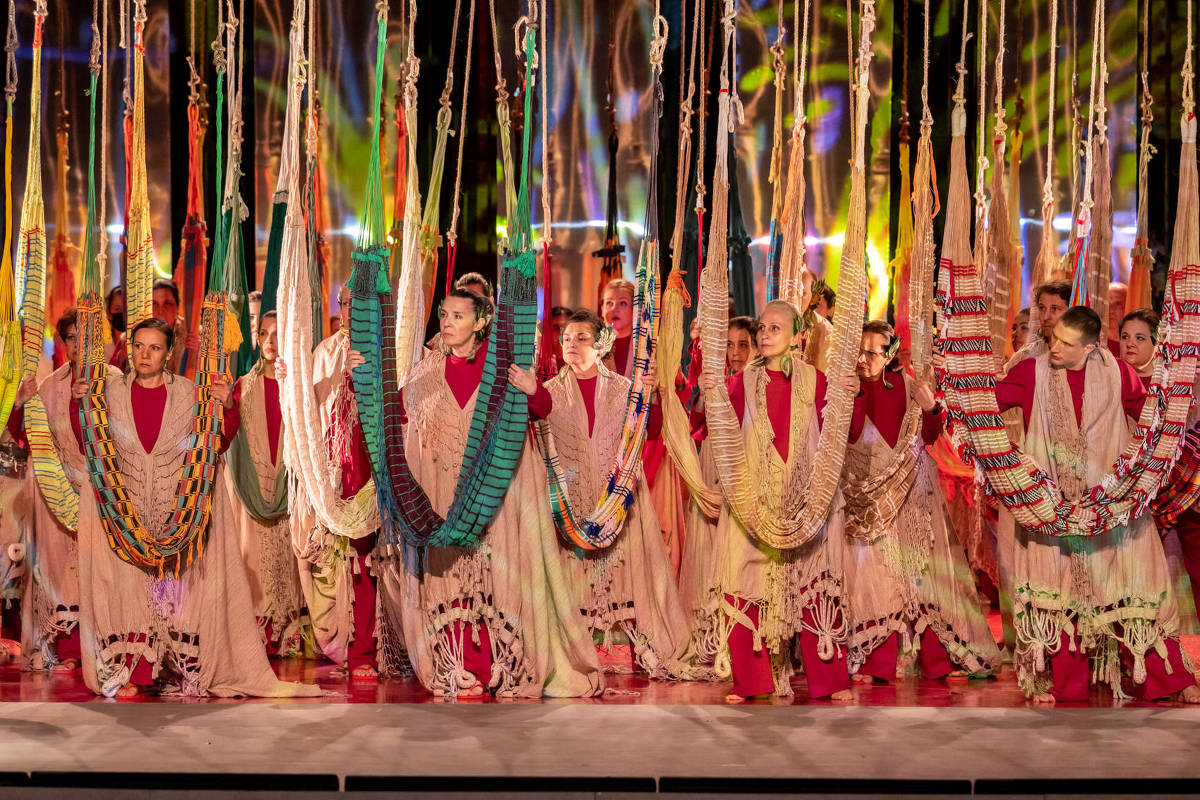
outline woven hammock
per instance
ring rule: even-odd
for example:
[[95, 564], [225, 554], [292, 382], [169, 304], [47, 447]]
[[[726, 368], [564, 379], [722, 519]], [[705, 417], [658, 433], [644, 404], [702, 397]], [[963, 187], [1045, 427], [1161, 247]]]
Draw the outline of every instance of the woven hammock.
[[780, 219], [782, 228], [781, 245], [781, 259], [778, 298], [785, 300], [800, 308], [803, 294], [803, 276], [807, 269], [806, 258], [804, 207], [807, 190], [805, 171], [807, 119], [805, 112], [804, 91], [806, 82], [810, 0], [805, 0], [802, 32], [800, 36], [801, 47], [797, 57], [796, 92], [787, 177], [787, 187]]
[[766, 268], [766, 285], [768, 302], [778, 297], [780, 264], [782, 253], [782, 230], [779, 222], [783, 204], [783, 111], [786, 74], [783, 41], [785, 30], [783, 23], [783, 3], [778, 8], [777, 38], [770, 50], [773, 60], [775, 99], [772, 132], [772, 148], [768, 176], [768, 180], [772, 187], [771, 215]]
[[933, 222], [941, 207], [936, 199], [937, 185], [933, 170], [932, 145], [931, 135], [933, 122], [928, 100], [929, 74], [929, 9], [926, 5], [924, 20], [924, 73], [921, 94], [923, 108], [917, 145], [917, 159], [911, 194], [913, 225], [912, 242], [908, 263], [908, 281], [905, 306], [897, 305], [898, 319], [900, 308], [904, 307], [913, 376], [920, 381], [928, 380], [932, 361], [935, 271], [937, 260]]
[[[849, 216], [840, 269], [840, 302], [835, 311], [828, 394], [814, 475], [791, 475], [777, 515], [759, 513], [769, 506], [758, 498], [761, 488], [748, 464], [740, 420], [736, 416], [723, 381], [718, 380], [705, 397], [709, 434], [721, 486], [731, 511], [753, 538], [774, 549], [794, 549], [817, 537], [827, 520], [831, 503], [839, 486], [854, 398], [845, 387], [855, 368], [866, 300], [865, 243], [866, 202], [864, 141], [869, 99], [868, 79], [875, 14], [873, 0], [863, 0], [852, 123], [855, 141]], [[726, 253], [723, 239], [728, 208], [728, 135], [732, 100], [730, 89], [730, 53], [733, 47], [735, 13], [732, 0], [726, 0], [723, 19], [726, 48], [722, 66], [713, 201], [713, 220], [708, 263], [701, 276], [700, 305], [704, 370], [711, 375], [724, 375], [728, 319]]]
[[[310, 239], [302, 207], [298, 170], [289, 170], [285, 219], [280, 258], [279, 329], [280, 357], [288, 367], [288, 378], [280, 382], [285, 461], [289, 471], [288, 495], [293, 504], [303, 501], [314, 513], [319, 524], [336, 535], [356, 538], [373, 534], [379, 523], [373, 480], [367, 483], [352, 499], [341, 499], [340, 478], [330, 461], [325, 430], [313, 386], [313, 360], [314, 332], [320, 330], [323, 302], [314, 296], [314, 287], [320, 287], [320, 274], [312, 271], [319, 261], [315, 228]], [[306, 192], [309, 208], [313, 208], [314, 182], [318, 173], [316, 117], [312, 100], [315, 88], [305, 68], [303, 79], [290, 83], [290, 92], [301, 95], [304, 83], [310, 86], [306, 143], [308, 184]], [[298, 2], [292, 28], [304, 28], [304, 4]], [[297, 146], [285, 139], [283, 147]], [[309, 222], [316, 226], [315, 212]]]
[[[507, 382], [509, 364], [532, 364], [536, 318], [536, 258], [531, 238], [528, 175], [531, 124], [526, 124], [523, 139], [522, 173], [510, 241], [511, 251], [503, 261], [494, 330], [487, 353], [454, 498], [444, 520], [433, 508], [428, 496], [412, 474], [404, 455], [403, 429], [397, 424], [390, 427], [397, 436], [377, 439], [371, 455], [377, 483], [386, 481], [387, 487], [379, 494], [384, 535], [394, 542], [403, 542], [413, 547], [475, 547], [481, 542], [485, 528], [502, 503], [523, 448], [528, 414], [526, 396]], [[362, 394], [356, 374], [356, 393], [362, 418], [365, 396], [381, 387], [384, 363], [383, 338], [387, 336], [386, 319], [380, 319], [376, 341], [362, 341], [371, 352], [360, 350], [367, 361], [359, 370], [373, 368], [362, 382]], [[530, 28], [525, 33], [526, 87], [533, 87], [535, 32]], [[415, 259], [403, 265], [410, 285], [419, 262]], [[525, 120], [530, 120], [532, 90], [525, 95]], [[396, 370], [388, 374], [398, 375], [401, 342], [397, 342]], [[379, 312], [386, 312], [388, 297], [380, 285], [383, 301]], [[395, 508], [384, 510], [384, 502], [393, 501]], [[420, 307], [406, 306], [408, 317]], [[358, 280], [369, 283], [369, 272]]]
[[[46, 15], [45, 4], [39, 3], [35, 17], [31, 79], [31, 108], [29, 149], [27, 163], [27, 184], [23, 203], [18, 247], [17, 286], [22, 289], [21, 316], [23, 331], [23, 377], [36, 375], [41, 356], [46, 324], [47, 247], [42, 189], [41, 124], [41, 72], [43, 27]], [[78, 521], [79, 493], [68, 479], [50, 431], [47, 414], [41, 396], [35, 395], [24, 404], [25, 428], [35, 475], [44, 498], [51, 511], [66, 529], [75, 530]]]
[[[213, 377], [226, 373], [226, 352], [240, 344], [223, 292], [212, 289], [223, 285], [223, 265], [215, 261], [210, 272], [210, 290], [201, 308], [201, 338], [192, 431], [189, 436], [172, 513], [160, 531], [151, 531], [141, 520], [129, 494], [111, 431], [105, 389], [107, 370], [103, 348], [104, 321], [99, 273], [95, 265], [93, 152], [89, 165], [89, 226], [84, 262], [84, 293], [78, 302], [83, 372], [90, 385], [80, 410], [84, 447], [100, 517], [111, 549], [120, 559], [158, 578], [170, 572], [177, 576], [201, 556], [210, 514], [217, 459], [221, 444], [223, 417], [221, 406], [209, 393]], [[131, 231], [145, 230], [145, 235], [130, 239], [149, 257], [130, 255], [130, 290], [143, 291], [154, 275], [141, 267], [153, 265], [153, 244], [149, 237], [149, 203], [146, 188], [144, 85], [144, 7], [139, 3], [134, 20], [134, 150]], [[90, 141], [94, 144], [96, 75], [93, 71]], [[227, 185], [227, 196], [235, 189]]]
[[18, 386], [23, 376], [21, 327], [16, 312], [14, 267], [12, 259], [12, 172], [13, 108], [17, 86], [15, 50], [17, 46], [14, 0], [9, 0], [9, 10], [6, 48], [6, 101], [4, 165], [5, 207], [3, 253], [0, 259], [0, 429], [6, 426], [13, 407]]
[[990, 489], [1009, 509], [1020, 526], [1043, 535], [1089, 536], [1110, 530], [1144, 513], [1179, 455], [1190, 408], [1200, 342], [1200, 244], [1195, 217], [1197, 210], [1196, 121], [1193, 115], [1191, 62], [1184, 69], [1184, 104], [1178, 212], [1163, 322], [1158, 347], [1159, 359], [1147, 400], [1131, 441], [1101, 483], [1084, 491], [1079, 501], [1070, 502], [1038, 466], [1010, 442], [996, 402], [994, 364], [987, 325], [986, 302], [966, 242], [969, 226], [964, 143], [958, 136], [952, 145], [951, 185], [946, 233], [938, 293], [945, 311], [946, 397], [952, 431], [963, 443], [958, 452], [966, 463], [974, 463], [987, 479]]
[[[204, 148], [205, 127], [201, 119], [199, 94], [194, 89], [188, 103], [188, 183], [186, 217], [181, 233], [180, 255], [175, 267], [174, 278], [185, 298], [189, 310], [201, 307], [204, 296], [208, 241], [206, 235], [207, 226], [204, 217], [203, 199], [202, 160]], [[199, 315], [188, 313], [189, 333], [199, 335]], [[195, 375], [195, 364], [187, 364], [187, 371], [189, 379]], [[199, 79], [193, 69], [193, 79], [198, 85]]]

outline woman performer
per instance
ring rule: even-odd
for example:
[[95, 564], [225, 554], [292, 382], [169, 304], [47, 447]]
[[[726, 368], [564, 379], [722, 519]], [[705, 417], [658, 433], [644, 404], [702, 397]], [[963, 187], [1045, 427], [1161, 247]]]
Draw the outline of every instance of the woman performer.
[[[850, 680], [847, 664], [842, 559], [844, 544], [836, 532], [841, 530], [841, 498], [834, 498], [834, 512], [822, 533], [803, 546], [782, 552], [755, 541], [724, 504], [717, 525], [724, 618], [718, 653], [728, 652], [734, 684], [726, 702], [736, 703], [751, 697], [771, 694], [790, 695], [791, 638], [798, 633], [810, 698], [851, 699]], [[817, 449], [820, 425], [819, 412], [825, 397], [825, 375], [798, 359], [794, 344], [803, 327], [799, 310], [784, 300], [768, 302], [759, 318], [758, 347], [760, 355], [744, 371], [726, 379], [730, 401], [742, 424], [748, 465], [759, 473], [754, 478], [778, 490], [763, 496], [780, 499], [793, 471], [809, 469]], [[701, 373], [701, 386], [708, 392], [719, 377]]]
[[606, 284], [602, 294], [601, 313], [604, 323], [614, 329], [615, 337], [607, 359], [611, 359], [611, 371], [628, 378], [633, 376], [634, 365], [632, 341], [636, 287], [631, 281], [617, 277]]
[[[604, 551], [581, 552], [559, 547], [575, 607], [584, 618], [594, 639], [608, 651], [614, 633], [626, 635], [635, 662], [653, 678], [683, 677], [688, 671], [684, 663], [689, 637], [689, 625], [678, 597], [674, 577], [645, 480], [640, 475], [620, 540]], [[548, 421], [571, 500], [576, 509], [591, 510], [603, 494], [608, 478], [607, 470], [620, 446], [630, 380], [607, 369], [601, 362], [615, 334], [593, 311], [581, 309], [570, 316], [562, 336], [563, 355], [568, 368], [542, 386], [533, 371], [511, 365], [509, 372], [511, 382], [530, 397], [530, 416]], [[661, 411], [652, 411], [648, 439], [658, 435], [661, 428]], [[644, 378], [649, 387], [658, 385], [654, 374]], [[629, 663], [614, 670], [629, 671]]]
[[952, 534], [934, 463], [925, 449], [943, 433], [943, 415], [928, 384], [913, 385], [898, 369], [899, 340], [891, 325], [880, 320], [864, 324], [857, 367], [860, 389], [856, 395], [843, 476], [847, 548], [846, 572], [853, 622], [850, 638], [850, 665], [856, 681], [896, 680], [898, 650], [918, 650], [921, 676], [938, 680], [954, 674], [990, 674], [999, 669], [1000, 655], [976, 598], [974, 583], [961, 543]]
[[[99, 511], [96, 491], [82, 491], [79, 524], [80, 625], [83, 673], [87, 686], [98, 694], [128, 697], [154, 684], [185, 694], [207, 696], [318, 694], [318, 687], [279, 683], [271, 669], [259, 635], [236, 536], [231, 501], [221, 476], [213, 481], [212, 514], [202, 555], [177, 577], [169, 572], [158, 578], [120, 559], [110, 546]], [[171, 516], [194, 416], [195, 388], [192, 382], [164, 370], [175, 339], [170, 325], [151, 317], [132, 329], [132, 373], [105, 381], [105, 392], [114, 447], [132, 507], [151, 535], [159, 534]], [[210, 394], [225, 407], [224, 440], [237, 429], [238, 417], [229, 380], [215, 375]], [[88, 391], [87, 378], [74, 382], [71, 397], [81, 401]]]
[[[22, 606], [22, 647], [25, 668], [36, 670], [72, 671], [79, 668], [80, 650], [78, 624], [79, 611], [78, 550], [76, 531], [65, 528], [51, 510], [33, 471], [28, 469], [29, 492], [36, 497], [32, 530], [28, 536], [26, 555], [32, 568], [25, 589]], [[56, 331], [68, 361], [43, 380], [36, 390], [45, 407], [52, 439], [67, 478], [76, 491], [91, 489], [86, 462], [82, 453], [78, 400], [72, 397], [71, 388], [80, 376], [79, 344], [77, 334], [76, 309], [67, 310], [56, 323]], [[22, 383], [16, 402], [22, 406], [32, 395], [33, 377]], [[9, 426], [20, 425], [23, 415], [15, 411]], [[109, 379], [120, 378], [118, 369], [110, 368]]]
[[[1091, 675], [1122, 693], [1122, 667], [1132, 674], [1131, 692], [1145, 700], [1171, 699], [1200, 704], [1200, 692], [1179, 648], [1177, 607], [1164, 552], [1150, 515], [1145, 513], [1100, 535], [1084, 537], [1047, 536], [1016, 526], [1014, 540], [1002, 553], [1015, 588], [1016, 651], [1014, 662], [1022, 689], [1038, 703], [1087, 701]], [[1101, 321], [1095, 311], [1079, 305], [1066, 311], [1054, 327], [1049, 352], [1017, 364], [997, 386], [999, 409], [1020, 408], [1025, 422], [1025, 453], [1058, 484], [1067, 502], [1078, 500], [1083, 491], [1099, 482], [1130, 439], [1126, 417], [1138, 418], [1147, 395], [1133, 368], [1114, 359], [1100, 341]]]
[[[380, 594], [387, 621], [402, 628], [405, 645], [420, 683], [436, 695], [480, 696], [486, 690], [505, 696], [585, 696], [599, 691], [599, 665], [587, 630], [566, 588], [549, 509], [545, 475], [540, 459], [527, 447], [501, 505], [477, 548], [403, 546], [403, 553], [386, 546], [380, 569]], [[454, 500], [485, 361], [492, 306], [489, 300], [468, 290], [454, 289], [439, 307], [440, 347], [413, 366], [403, 388], [405, 453], [409, 467], [437, 513], [444, 516]], [[352, 368], [364, 360], [353, 350], [349, 362]]]
[[[1149, 388], [1153, 375], [1156, 358], [1157, 333], [1160, 320], [1160, 315], [1148, 307], [1131, 311], [1121, 319], [1117, 330], [1120, 358], [1137, 372], [1145, 388]], [[1109, 350], [1113, 351], [1113, 346], [1110, 342]]]
[[257, 340], [262, 355], [250, 372], [238, 380], [233, 393], [242, 422], [227, 457], [229, 485], [242, 502], [237, 510], [242, 557], [245, 563], [256, 618], [269, 654], [294, 655], [299, 652], [301, 619], [303, 606], [298, 565], [292, 546], [291, 522], [287, 512], [287, 482], [283, 464], [279, 380], [286, 378], [286, 368], [277, 359], [277, 316], [274, 310], [258, 319]]

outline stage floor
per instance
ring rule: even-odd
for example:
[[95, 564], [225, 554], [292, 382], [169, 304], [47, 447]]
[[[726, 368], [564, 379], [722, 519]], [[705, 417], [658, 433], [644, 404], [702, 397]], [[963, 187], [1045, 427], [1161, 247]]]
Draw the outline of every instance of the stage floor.
[[[1176, 704], [1116, 703], [1101, 689], [1085, 704], [1036, 709], [1022, 697], [1010, 668], [991, 680], [925, 681], [910, 676], [893, 685], [856, 685], [849, 705], [809, 700], [802, 675], [794, 679], [795, 697], [727, 707], [724, 684], [652, 682], [635, 675], [610, 676], [611, 691], [601, 698], [566, 700], [440, 700], [427, 695], [414, 680], [354, 681], [332, 677], [333, 665], [291, 660], [274, 662], [282, 678], [315, 682], [338, 694], [322, 698], [221, 700], [146, 697], [124, 702], [94, 697], [76, 675], [30, 675], [11, 665], [0, 667], [0, 795], [39, 798], [78, 796], [64, 787], [87, 787], [92, 800], [138, 791], [141, 797], [175, 796], [164, 789], [221, 791], [229, 795], [254, 790], [394, 791], [405, 797], [437, 793], [586, 798], [636, 797], [653, 794], [774, 794], [942, 797], [980, 795], [1188, 796], [1200, 794], [1200, 708]], [[1200, 637], [1189, 637], [1184, 644], [1196, 659]]]

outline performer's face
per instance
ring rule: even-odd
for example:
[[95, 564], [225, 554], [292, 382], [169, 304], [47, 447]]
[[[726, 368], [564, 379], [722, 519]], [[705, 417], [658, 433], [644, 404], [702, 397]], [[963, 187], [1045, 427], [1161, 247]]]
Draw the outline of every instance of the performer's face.
[[1059, 320], [1068, 308], [1066, 301], [1058, 295], [1050, 292], [1043, 292], [1037, 299], [1037, 310], [1039, 317], [1040, 331], [1049, 341], [1052, 337]]
[[596, 340], [594, 327], [590, 324], [585, 322], [575, 322], [567, 325], [562, 337], [563, 361], [577, 371], [588, 371], [594, 367], [599, 358], [599, 354], [595, 346]]
[[1154, 348], [1153, 333], [1145, 322], [1139, 319], [1130, 319], [1122, 326], [1120, 331], [1121, 353], [1123, 360], [1139, 369], [1149, 362], [1154, 354]]
[[73, 325], [67, 329], [66, 337], [63, 340], [64, 347], [67, 358], [73, 366], [78, 366], [79, 360], [79, 348], [77, 330], [77, 326]]
[[1097, 348], [1096, 343], [1083, 343], [1083, 333], [1060, 323], [1055, 326], [1051, 340], [1049, 358], [1052, 366], [1072, 370], [1078, 370], [1083, 368], [1089, 355]]
[[1028, 340], [1030, 317], [1028, 312], [1022, 312], [1017, 314], [1012, 324], [1010, 342], [1014, 352], [1022, 348]]
[[605, 290], [602, 299], [602, 315], [606, 323], [614, 328], [617, 337], [624, 338], [632, 335], [633, 317], [633, 296], [624, 289], [614, 288]]
[[270, 362], [274, 362], [278, 354], [277, 331], [277, 318], [272, 317], [262, 320], [258, 330], [258, 342], [260, 346], [263, 360]]
[[776, 306], [770, 306], [765, 309], [760, 318], [760, 324], [758, 336], [758, 349], [763, 356], [769, 359], [777, 358], [786, 354], [794, 342], [794, 318], [784, 310]]
[[162, 332], [149, 328], [143, 328], [136, 333], [133, 344], [133, 358], [134, 366], [137, 376], [144, 379], [155, 377], [162, 373], [169, 353], [166, 337]]
[[173, 326], [175, 322], [178, 311], [178, 305], [172, 292], [167, 288], [153, 290], [153, 316], [165, 322], [169, 326]]
[[1120, 326], [1120, 321], [1125, 317], [1128, 289], [1125, 284], [1113, 282], [1108, 286], [1109, 315], [1108, 328], [1110, 332], [1118, 330]]
[[754, 356], [756, 352], [750, 333], [744, 329], [731, 327], [727, 335], [727, 361], [730, 372], [734, 374], [741, 372]]
[[261, 305], [261, 301], [248, 301], [251, 330], [254, 334], [256, 338], [254, 343], [257, 344], [257, 340], [259, 328]]
[[860, 380], [872, 381], [880, 378], [888, 362], [886, 352], [889, 343], [887, 337], [879, 333], [869, 332], [863, 334], [856, 368], [856, 372]]
[[341, 328], [349, 332], [351, 304], [351, 298], [350, 291], [347, 286], [343, 286], [339, 291], [338, 297], [339, 307], [338, 315], [340, 322]]
[[476, 333], [486, 325], [486, 319], [476, 319], [475, 304], [470, 300], [465, 298], [450, 296], [443, 301], [439, 314], [440, 330], [443, 342], [452, 349], [467, 348], [472, 344]]

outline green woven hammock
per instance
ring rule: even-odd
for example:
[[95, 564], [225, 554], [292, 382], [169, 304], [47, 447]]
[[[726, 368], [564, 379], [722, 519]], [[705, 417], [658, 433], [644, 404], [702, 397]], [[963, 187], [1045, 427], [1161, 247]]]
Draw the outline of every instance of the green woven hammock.
[[[494, 331], [488, 350], [453, 502], [444, 520], [436, 511], [405, 460], [403, 434], [398, 418], [395, 351], [392, 333], [395, 326], [395, 302], [380, 271], [387, 259], [362, 247], [354, 265], [351, 343], [367, 360], [354, 374], [356, 395], [376, 478], [383, 531], [388, 540], [417, 547], [476, 546], [504, 498], [522, 450], [528, 413], [526, 396], [506, 381], [509, 364], [532, 364], [536, 321], [536, 258], [532, 244], [528, 174], [531, 125], [524, 126], [522, 172], [510, 252], [503, 262]], [[382, 232], [382, 205], [371, 206], [378, 189], [377, 154], [374, 150], [368, 186], [368, 209], [378, 208], [378, 230]], [[532, 67], [535, 36], [530, 30], [525, 41], [527, 87], [533, 85]], [[525, 119], [530, 119], [531, 100], [528, 92], [525, 98]], [[424, 314], [424, 308], [406, 308], [404, 314]]]
[[[103, 312], [100, 276], [96, 264], [95, 178], [95, 103], [97, 76], [94, 69], [91, 83], [90, 146], [87, 225], [84, 254], [83, 291], [78, 304], [83, 372], [90, 384], [80, 410], [83, 444], [100, 517], [111, 549], [121, 559], [159, 578], [170, 572], [177, 576], [201, 556], [210, 513], [217, 458], [221, 442], [223, 417], [221, 407], [210, 395], [211, 378], [226, 371], [225, 347], [238, 344], [236, 328], [227, 332], [229, 315], [225, 295], [213, 289], [224, 284], [222, 264], [214, 260], [209, 276], [209, 289], [201, 313], [201, 349], [197, 376], [193, 428], [190, 435], [171, 516], [159, 534], [150, 532], [140, 519], [125, 482], [110, 427], [105, 386], [107, 371], [103, 349]], [[142, 173], [130, 202], [142, 206], [134, 211], [148, 215], [148, 198], [144, 189], [144, 55], [141, 42], [143, 20], [135, 20], [134, 108], [135, 174]]]

